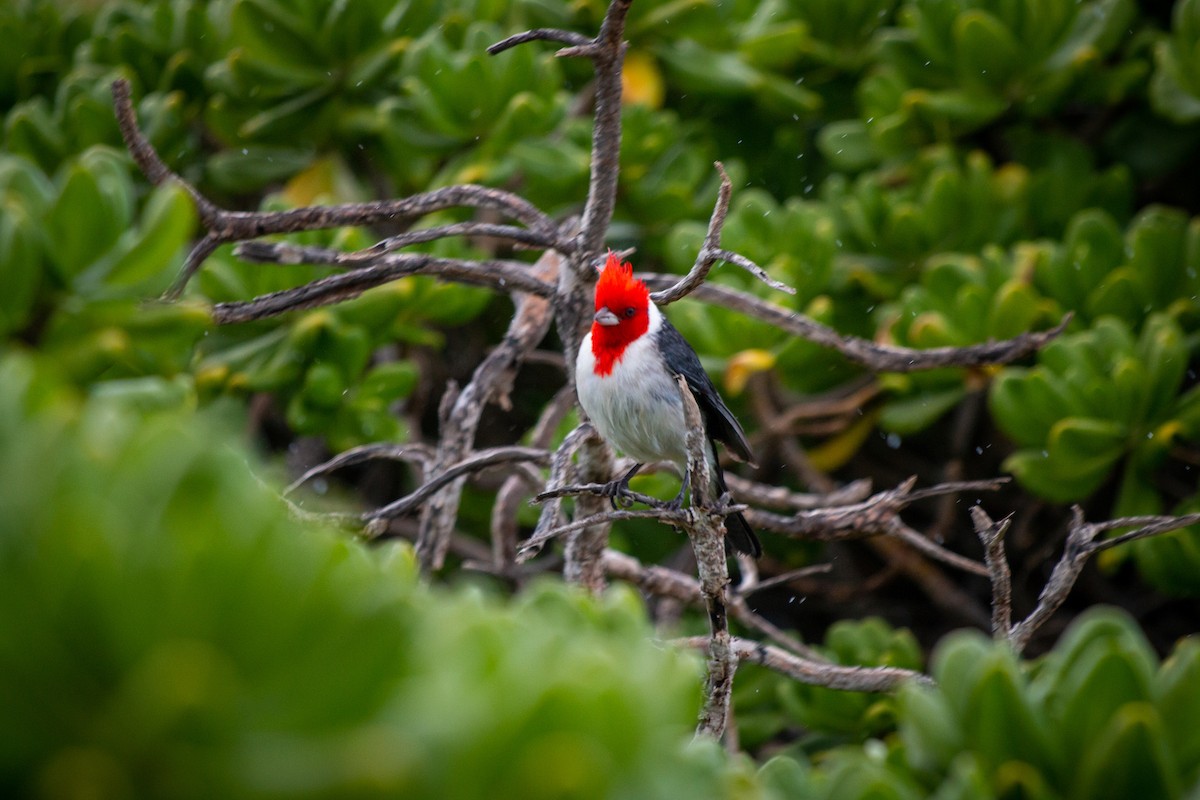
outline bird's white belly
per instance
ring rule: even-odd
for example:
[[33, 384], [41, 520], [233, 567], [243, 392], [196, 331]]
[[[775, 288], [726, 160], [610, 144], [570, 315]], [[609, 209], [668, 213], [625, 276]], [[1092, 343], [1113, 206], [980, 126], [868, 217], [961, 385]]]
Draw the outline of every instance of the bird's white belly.
[[590, 336], [583, 342], [577, 368], [576, 379], [579, 402], [603, 437], [623, 453], [641, 463], [666, 460], [676, 463], [682, 471], [686, 469], [686, 436], [683, 409], [676, 381], [652, 352], [641, 352], [648, 344], [648, 337], [631, 344], [622, 359], [607, 376], [595, 375]]

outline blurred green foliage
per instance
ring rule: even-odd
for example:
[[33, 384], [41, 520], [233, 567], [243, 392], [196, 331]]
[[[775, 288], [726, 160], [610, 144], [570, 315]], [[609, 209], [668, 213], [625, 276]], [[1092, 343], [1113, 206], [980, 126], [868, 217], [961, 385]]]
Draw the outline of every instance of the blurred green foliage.
[[256, 480], [226, 414], [194, 414], [162, 378], [135, 394], [114, 391], [116, 381], [85, 399], [49, 364], [11, 355], [0, 359], [0, 614], [7, 622], [0, 648], [0, 788], [5, 797], [571, 797], [720, 797], [751, 778], [714, 748], [688, 747], [698, 702], [698, 658], [653, 644], [642, 606], [632, 591], [616, 591], [597, 602], [558, 584], [542, 583], [511, 604], [479, 587], [437, 590], [420, 585], [408, 547], [374, 549], [292, 518], [276, 493]]

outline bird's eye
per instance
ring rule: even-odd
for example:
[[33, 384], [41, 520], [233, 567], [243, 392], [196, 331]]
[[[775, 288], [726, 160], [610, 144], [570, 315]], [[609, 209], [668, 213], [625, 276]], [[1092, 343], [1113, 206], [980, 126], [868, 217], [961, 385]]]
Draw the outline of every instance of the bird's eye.
[[627, 318], [633, 318], [636, 313], [636, 309], [633, 307], [627, 307], [624, 312], [624, 316]]

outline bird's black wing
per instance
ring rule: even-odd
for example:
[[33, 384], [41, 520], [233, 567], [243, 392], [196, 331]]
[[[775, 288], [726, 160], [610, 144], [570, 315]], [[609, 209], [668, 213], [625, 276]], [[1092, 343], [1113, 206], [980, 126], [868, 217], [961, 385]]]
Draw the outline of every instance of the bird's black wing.
[[664, 318], [657, 334], [663, 356], [669, 368], [676, 373], [684, 376], [701, 412], [705, 419], [709, 436], [725, 444], [731, 454], [742, 461], [753, 463], [754, 458], [744, 432], [736, 418], [726, 406], [719, 393], [704, 369], [696, 353], [674, 326]]

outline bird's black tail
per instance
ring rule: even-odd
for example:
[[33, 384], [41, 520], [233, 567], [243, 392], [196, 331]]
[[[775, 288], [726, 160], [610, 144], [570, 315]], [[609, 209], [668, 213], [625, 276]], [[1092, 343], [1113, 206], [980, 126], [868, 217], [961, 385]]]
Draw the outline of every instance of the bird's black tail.
[[[726, 517], [724, 521], [726, 530], [726, 546], [732, 545], [733, 549], [757, 559], [762, 556], [762, 549], [760, 541], [741, 512], [737, 512]], [[712, 473], [716, 483], [718, 494], [724, 494], [727, 490], [723, 472], [716, 458], [715, 447], [710, 444], [713, 448]]]
[[756, 559], [762, 556], [761, 543], [752, 529], [742, 514], [738, 512], [725, 518], [726, 536], [727, 543], [732, 545], [735, 550], [748, 555]]

